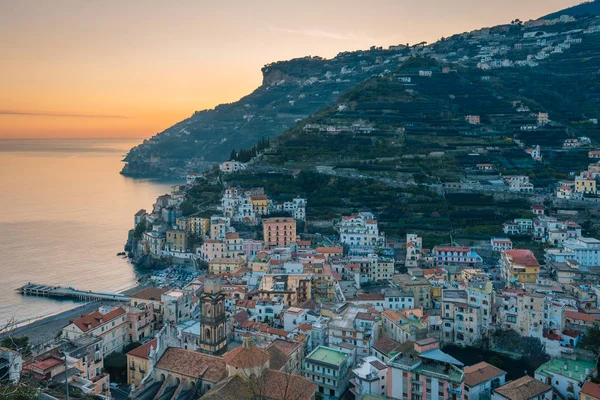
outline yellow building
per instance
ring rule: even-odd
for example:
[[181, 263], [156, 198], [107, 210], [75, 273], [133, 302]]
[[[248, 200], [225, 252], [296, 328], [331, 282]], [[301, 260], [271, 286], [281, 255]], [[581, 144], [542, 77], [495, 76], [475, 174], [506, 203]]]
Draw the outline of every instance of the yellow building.
[[534, 254], [530, 250], [520, 249], [516, 249], [512, 250], [505, 250], [502, 257], [503, 274], [507, 282], [523, 282], [534, 283], [540, 271], [540, 266]]
[[245, 262], [242, 258], [218, 258], [209, 262], [209, 269], [208, 267], [209, 274], [214, 274], [231, 273], [235, 271], [243, 266]]
[[307, 274], [291, 274], [281, 275], [265, 274], [261, 280], [259, 291], [259, 296], [261, 299], [272, 298], [276, 296], [281, 296], [284, 300], [285, 305], [290, 306], [294, 306], [305, 301], [312, 299], [312, 276]]
[[210, 229], [210, 221], [208, 218], [196, 217], [186, 217], [187, 224], [187, 228], [188, 232], [201, 236], [207, 235]]
[[264, 274], [268, 272], [269, 270], [269, 258], [265, 257], [261, 257], [260, 253], [258, 256], [253, 259], [249, 262], [249, 266], [252, 270], [253, 274], [260, 273]]
[[600, 400], [600, 384], [591, 382], [592, 381], [589, 381], [585, 383], [581, 389], [580, 394], [580, 400]]
[[188, 235], [186, 231], [180, 230], [167, 230], [166, 235], [166, 245], [168, 251], [177, 252], [185, 252], [187, 249], [187, 237]]
[[575, 183], [575, 190], [577, 193], [590, 194], [595, 194], [597, 193], [596, 184], [596, 180], [592, 179], [584, 178], [576, 178]]
[[254, 213], [257, 215], [263, 215], [268, 214], [269, 209], [268, 198], [266, 195], [251, 195], [250, 197], [250, 201], [252, 204]]
[[157, 346], [157, 339], [153, 339], [148, 342], [130, 351], [126, 354], [127, 358], [127, 382], [130, 387], [132, 383], [136, 388], [140, 385], [142, 380], [150, 370], [150, 363], [151, 353], [155, 351]]

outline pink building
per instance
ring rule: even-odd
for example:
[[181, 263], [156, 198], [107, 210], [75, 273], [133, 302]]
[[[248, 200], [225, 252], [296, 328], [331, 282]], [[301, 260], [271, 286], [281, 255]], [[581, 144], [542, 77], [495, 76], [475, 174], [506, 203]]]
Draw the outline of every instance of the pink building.
[[414, 344], [413, 348], [399, 353], [388, 361], [387, 382], [388, 382], [387, 393], [388, 398], [402, 399], [423, 400], [430, 398], [457, 400], [461, 400], [464, 389], [464, 379], [463, 364], [459, 361], [435, 347], [435, 340], [430, 343]]
[[263, 250], [263, 242], [258, 240], [248, 239], [244, 239], [242, 245], [242, 250], [245, 254], [247, 260], [251, 257], [255, 256]]

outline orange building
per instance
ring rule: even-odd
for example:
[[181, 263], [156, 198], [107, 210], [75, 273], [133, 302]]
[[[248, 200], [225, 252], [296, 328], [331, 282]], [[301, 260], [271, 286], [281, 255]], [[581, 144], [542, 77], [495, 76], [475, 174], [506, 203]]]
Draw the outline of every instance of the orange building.
[[296, 220], [292, 218], [267, 218], [263, 220], [263, 225], [264, 243], [266, 248], [287, 247], [295, 243], [296, 243]]

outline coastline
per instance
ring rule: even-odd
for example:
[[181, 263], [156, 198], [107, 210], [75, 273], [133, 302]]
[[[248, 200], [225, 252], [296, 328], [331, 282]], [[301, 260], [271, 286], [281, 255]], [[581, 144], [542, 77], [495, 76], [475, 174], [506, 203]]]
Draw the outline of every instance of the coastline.
[[[29, 342], [32, 346], [40, 345], [48, 342], [54, 340], [63, 327], [67, 325], [71, 319], [75, 319], [82, 314], [86, 314], [92, 312], [102, 305], [114, 305], [123, 304], [122, 302], [100, 301], [92, 301], [90, 302], [83, 302], [76, 307], [59, 313], [37, 317], [34, 318], [29, 322], [22, 325], [10, 328], [6, 332], [0, 333], [0, 338], [9, 333], [16, 336], [28, 336]], [[138, 283], [136, 285], [128, 289], [119, 292], [120, 294], [129, 295], [136, 293], [150, 285]]]

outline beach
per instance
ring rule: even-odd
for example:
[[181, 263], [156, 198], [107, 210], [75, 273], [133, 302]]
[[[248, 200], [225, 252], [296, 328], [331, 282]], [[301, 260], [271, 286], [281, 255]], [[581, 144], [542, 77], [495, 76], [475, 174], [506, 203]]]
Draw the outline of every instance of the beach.
[[[96, 310], [101, 306], [117, 306], [129, 303], [122, 302], [100, 301], [94, 301], [90, 302], [83, 302], [76, 308], [38, 319], [28, 324], [11, 329], [6, 332], [0, 334], [0, 338], [8, 334], [19, 337], [26, 336], [29, 338], [29, 343], [33, 346], [41, 345], [55, 339], [64, 327], [69, 324], [70, 320], [79, 318], [83, 314], [87, 314]], [[141, 284], [119, 293], [127, 296], [136, 293], [149, 286]]]

